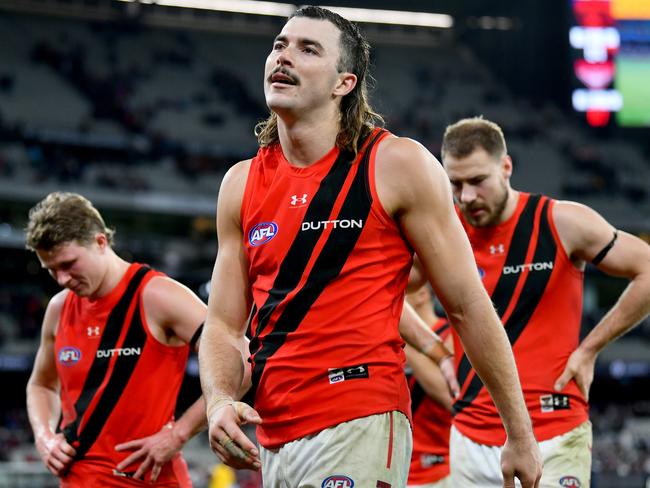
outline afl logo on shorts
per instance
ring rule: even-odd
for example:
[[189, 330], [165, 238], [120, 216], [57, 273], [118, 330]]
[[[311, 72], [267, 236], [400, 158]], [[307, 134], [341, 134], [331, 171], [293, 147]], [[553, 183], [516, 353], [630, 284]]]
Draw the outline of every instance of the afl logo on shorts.
[[59, 362], [66, 366], [71, 366], [77, 363], [81, 358], [81, 353], [79, 349], [72, 347], [66, 346], [59, 350], [58, 358]]
[[324, 488], [354, 488], [354, 481], [350, 478], [346, 476], [342, 475], [333, 475], [323, 480], [321, 487]]
[[581, 488], [582, 486], [578, 478], [577, 478], [573, 476], [564, 476], [566, 477], [562, 477], [559, 481], [559, 485], [562, 487], [577, 488]]
[[484, 269], [479, 266], [477, 266], [480, 278], [482, 279], [484, 278], [486, 273]]
[[250, 245], [254, 247], [264, 244], [268, 242], [276, 236], [278, 231], [278, 225], [274, 222], [263, 222], [254, 226], [249, 232], [248, 237]]

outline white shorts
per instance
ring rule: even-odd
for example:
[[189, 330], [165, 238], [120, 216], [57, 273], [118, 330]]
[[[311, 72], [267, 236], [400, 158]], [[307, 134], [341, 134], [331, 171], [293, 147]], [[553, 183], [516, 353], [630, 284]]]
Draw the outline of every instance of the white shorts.
[[407, 488], [452, 488], [451, 479], [452, 477], [448, 476], [444, 478], [432, 483], [421, 484], [417, 485], [407, 485]]
[[[586, 488], [590, 487], [591, 463], [592, 431], [591, 422], [587, 421], [566, 433], [539, 443], [544, 465], [540, 488], [559, 488], [565, 486], [575, 488]], [[467, 488], [500, 488], [504, 485], [500, 467], [501, 447], [478, 444], [462, 434], [452, 425], [450, 441], [450, 463], [452, 486]], [[517, 480], [516, 487], [521, 486]]]
[[406, 486], [412, 448], [412, 435], [408, 418], [400, 412], [395, 411], [352, 420], [285, 444], [278, 449], [267, 449], [260, 447], [264, 488], [367, 488], [400, 488]]

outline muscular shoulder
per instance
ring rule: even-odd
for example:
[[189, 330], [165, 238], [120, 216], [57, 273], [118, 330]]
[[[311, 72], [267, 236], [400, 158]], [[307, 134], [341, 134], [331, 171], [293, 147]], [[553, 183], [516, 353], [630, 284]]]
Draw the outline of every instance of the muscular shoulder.
[[154, 276], [145, 286], [143, 292], [143, 298], [145, 306], [149, 306], [157, 308], [164, 307], [166, 303], [171, 297], [179, 292], [182, 285], [173, 279], [166, 276]]
[[591, 208], [583, 204], [576, 202], [564, 200], [556, 200], [554, 204], [553, 216], [556, 221], [565, 222], [570, 222], [577, 220], [594, 212]]
[[239, 191], [243, 194], [251, 164], [252, 159], [247, 159], [239, 162], [230, 167], [224, 176], [221, 186], [222, 192], [225, 187], [229, 193]]
[[421, 170], [424, 166], [436, 161], [435, 157], [422, 145], [418, 142], [409, 138], [393, 136], [389, 136], [380, 142], [377, 153], [376, 166], [384, 172], [391, 172], [394, 174], [403, 174], [407, 177], [413, 173]]
[[149, 328], [160, 340], [169, 341], [170, 336], [176, 335], [184, 342], [188, 342], [196, 329], [203, 321], [206, 309], [205, 304], [186, 286], [167, 276], [155, 276], [148, 282], [143, 291], [143, 303]]
[[43, 324], [43, 335], [53, 336], [56, 332], [66, 298], [70, 292], [68, 289], [64, 289], [52, 297], [49, 302], [45, 314]]
[[588, 206], [573, 201], [556, 201], [553, 208], [553, 219], [560, 239], [564, 248], [569, 256], [583, 260], [589, 260], [594, 256], [598, 249], [602, 248], [612, 237], [614, 229], [602, 216]]
[[231, 167], [226, 173], [222, 181], [219, 193], [218, 210], [218, 217], [226, 218], [226, 216], [233, 221], [238, 222], [244, 193], [252, 159], [248, 159], [239, 162]]
[[375, 177], [378, 193], [382, 204], [389, 214], [396, 214], [402, 209], [418, 202], [424, 193], [429, 194], [431, 190], [448, 184], [448, 180], [441, 166], [435, 157], [421, 144], [411, 139], [402, 137], [388, 137], [381, 142], [377, 152], [375, 167]]
[[72, 293], [67, 289], [63, 289], [51, 298], [48, 306], [59, 311], [60, 312], [69, 293]]

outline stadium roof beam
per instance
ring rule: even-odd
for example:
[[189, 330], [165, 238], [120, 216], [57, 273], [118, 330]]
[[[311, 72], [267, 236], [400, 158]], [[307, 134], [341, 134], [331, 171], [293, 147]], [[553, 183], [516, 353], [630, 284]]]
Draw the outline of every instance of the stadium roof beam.
[[[127, 3], [153, 4], [162, 6], [188, 8], [247, 14], [287, 17], [297, 9], [299, 5], [288, 3], [248, 0], [118, 0]], [[453, 28], [453, 19], [450, 15], [425, 12], [404, 11], [326, 6], [331, 10], [340, 14], [350, 20], [358, 22], [436, 28]]]
[[[270, 37], [276, 35], [285, 18], [300, 5], [292, 3], [262, 2], [247, 0], [229, 1], [230, 9], [216, 10], [196, 7], [198, 1], [202, 1], [204, 7], [208, 5], [208, 0], [5, 0], [0, 0], [0, 9], [31, 14], [37, 14], [97, 21], [120, 22], [129, 21], [148, 26], [177, 29], [187, 29]], [[448, 27], [455, 25], [452, 16], [422, 12], [401, 12], [393, 10], [354, 9], [326, 6], [357, 22], [366, 22], [363, 30], [373, 45], [399, 45], [416, 47], [438, 45], [446, 42], [454, 37], [454, 29]], [[387, 16], [402, 23], [381, 23], [382, 19], [387, 20]], [[163, 1], [167, 4], [173, 1], [183, 6], [165, 6]], [[265, 9], [257, 9], [253, 12], [251, 7], [258, 7], [267, 5]], [[273, 10], [267, 4], [283, 7]], [[215, 0], [210, 0], [209, 5], [216, 6]], [[263, 11], [277, 13], [263, 15]], [[240, 12], [232, 11], [236, 7]]]

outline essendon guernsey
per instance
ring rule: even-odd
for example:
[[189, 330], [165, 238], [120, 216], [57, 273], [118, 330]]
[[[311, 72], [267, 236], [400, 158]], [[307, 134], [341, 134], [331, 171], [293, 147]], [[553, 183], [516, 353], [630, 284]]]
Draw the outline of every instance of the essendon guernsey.
[[[139, 465], [134, 463], [125, 474], [114, 469], [131, 452], [116, 452], [115, 445], [149, 436], [161, 430], [165, 424], [172, 420], [176, 401], [183, 377], [189, 350], [188, 346], [172, 347], [164, 345], [152, 336], [147, 325], [142, 303], [142, 291], [147, 282], [159, 273], [138, 264], [132, 264], [120, 282], [108, 295], [92, 301], [69, 292], [65, 300], [55, 338], [56, 367], [61, 384], [62, 417], [60, 427], [69, 443], [76, 449], [77, 454], [69, 472], [62, 480], [62, 486], [95, 486], [87, 481], [101, 475], [107, 480], [97, 486], [145, 486], [144, 482], [130, 479]], [[187, 468], [180, 455], [164, 466], [156, 485], [167, 486], [190, 486]]]
[[258, 440], [266, 447], [274, 447], [348, 420], [394, 410], [409, 413], [409, 394], [403, 370], [404, 358], [398, 324], [411, 262], [411, 253], [396, 224], [380, 205], [375, 189], [374, 162], [377, 143], [389, 133], [375, 130], [356, 157], [334, 148], [320, 160], [305, 168], [291, 166], [284, 157], [279, 144], [261, 149], [251, 163], [241, 211], [242, 223], [254, 304], [250, 322], [253, 339], [250, 343], [255, 406], [264, 421], [258, 429]]
[[[512, 346], [526, 402], [533, 424], [535, 435], [538, 441], [545, 440], [569, 431], [588, 419], [588, 406], [575, 382], [570, 382], [561, 393], [554, 391], [554, 382], [561, 374], [570, 355], [578, 347], [581, 316], [583, 273], [574, 266], [564, 251], [556, 230], [552, 215], [554, 201], [544, 196], [520, 193], [516, 210], [507, 221], [497, 226], [480, 228], [463, 223], [470, 240], [483, 282], [501, 318]], [[482, 444], [499, 445], [505, 443], [505, 434], [500, 418], [488, 393], [464, 354], [460, 341], [455, 337], [457, 373], [462, 395], [454, 407], [455, 415], [454, 424], [463, 434]]]

